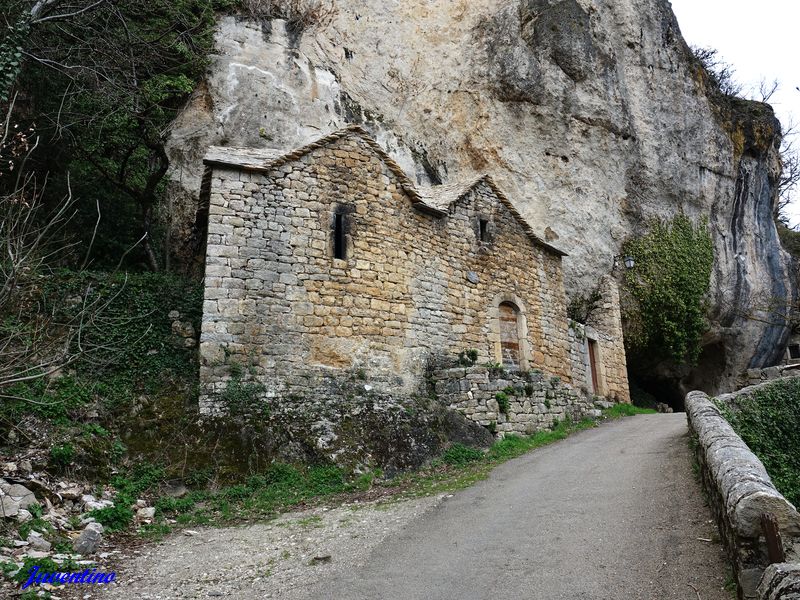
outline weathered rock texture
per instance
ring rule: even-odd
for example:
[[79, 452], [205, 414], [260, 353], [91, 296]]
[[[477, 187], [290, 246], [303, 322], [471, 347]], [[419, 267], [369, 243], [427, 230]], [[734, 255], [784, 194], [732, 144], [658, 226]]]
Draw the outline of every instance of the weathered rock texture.
[[783, 563], [771, 565], [765, 572], [758, 589], [758, 597], [762, 600], [800, 600], [800, 564]]
[[[188, 256], [202, 246], [204, 214], [198, 207], [203, 155], [209, 145], [259, 146], [288, 150], [349, 123], [362, 123], [413, 178], [427, 183], [462, 179], [487, 170], [518, 204], [521, 213], [541, 236], [555, 241], [571, 255], [565, 262], [566, 289], [572, 295], [592, 289], [601, 275], [608, 273], [624, 239], [640, 229], [649, 217], [670, 217], [682, 211], [696, 220], [708, 215], [717, 253], [712, 287], [713, 325], [694, 383], [710, 391], [731, 387], [729, 381], [744, 369], [766, 366], [778, 359], [787, 329], [755, 318], [783, 305], [795, 293], [772, 219], [778, 161], [774, 119], [769, 111], [723, 111], [710, 100], [703, 73], [692, 60], [667, 0], [413, 0], [389, 3], [336, 0], [337, 15], [328, 26], [287, 32], [283, 21], [252, 21], [231, 16], [221, 19], [207, 84], [201, 87], [174, 126], [169, 151], [172, 162], [174, 247]], [[760, 305], [763, 313], [753, 315], [752, 304]]]
[[[774, 514], [778, 520], [787, 560], [800, 562], [800, 516], [794, 506], [777, 491], [763, 465], [736, 433], [704, 392], [691, 392], [686, 398], [686, 411], [691, 433], [696, 443], [696, 455], [701, 470], [702, 480], [725, 547], [732, 562], [739, 587], [740, 598], [774, 597], [758, 595], [757, 588], [769, 561], [761, 524], [761, 516], [765, 513]], [[749, 393], [747, 389], [741, 392], [720, 397], [720, 401], [735, 402], [736, 395]]]
[[[380, 392], [419, 393], [431, 358], [474, 349], [480, 362], [495, 362], [526, 370], [536, 366], [568, 383], [572, 380], [561, 253], [533, 236], [512, 205], [490, 179], [481, 178], [462, 186], [417, 188], [371, 138], [358, 128], [349, 128], [257, 167], [234, 157], [209, 159], [211, 181], [206, 283], [201, 342], [201, 378], [208, 403], [230, 385], [232, 361], [246, 368], [248, 376], [264, 385], [264, 397], [314, 396], [310, 383], [318, 373], [358, 368]], [[618, 384], [624, 363], [608, 363], [609, 394], [627, 402], [627, 388]], [[341, 228], [341, 256], [337, 256], [335, 228]], [[619, 358], [609, 347], [609, 357]]]

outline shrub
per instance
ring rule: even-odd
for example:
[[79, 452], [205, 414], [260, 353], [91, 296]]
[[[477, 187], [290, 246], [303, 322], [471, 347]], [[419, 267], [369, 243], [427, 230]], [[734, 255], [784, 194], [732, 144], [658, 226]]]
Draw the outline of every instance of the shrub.
[[75, 450], [71, 444], [66, 443], [58, 446], [53, 446], [50, 450], [50, 462], [55, 468], [62, 469], [70, 465], [73, 461], [75, 457]]
[[509, 399], [507, 394], [503, 392], [498, 392], [495, 396], [495, 398], [498, 403], [500, 412], [507, 415], [509, 410]]
[[323, 27], [329, 24], [336, 15], [336, 7], [332, 0], [241, 0], [241, 5], [245, 12], [254, 18], [271, 19], [285, 19], [290, 30], [299, 32], [317, 27]]
[[124, 529], [132, 522], [134, 515], [133, 511], [126, 505], [122, 503], [131, 499], [123, 495], [114, 505], [109, 507], [90, 511], [89, 515], [93, 517], [109, 531], [119, 531]]
[[477, 461], [484, 458], [484, 454], [481, 450], [469, 447], [459, 443], [455, 443], [442, 454], [442, 459], [446, 464], [453, 465], [462, 465]]
[[763, 463], [775, 485], [792, 504], [797, 505], [800, 501], [800, 379], [791, 379], [766, 386], [738, 399], [736, 407], [718, 403], [720, 410], [738, 434]]

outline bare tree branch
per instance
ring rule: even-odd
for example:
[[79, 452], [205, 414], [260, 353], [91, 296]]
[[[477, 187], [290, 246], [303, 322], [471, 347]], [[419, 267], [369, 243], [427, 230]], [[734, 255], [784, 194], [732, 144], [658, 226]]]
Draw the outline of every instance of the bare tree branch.
[[32, 19], [31, 24], [38, 24], [50, 21], [60, 20], [64, 20], [75, 17], [90, 11], [105, 3], [108, 0], [98, 0], [98, 1], [82, 9], [68, 13], [61, 14]]

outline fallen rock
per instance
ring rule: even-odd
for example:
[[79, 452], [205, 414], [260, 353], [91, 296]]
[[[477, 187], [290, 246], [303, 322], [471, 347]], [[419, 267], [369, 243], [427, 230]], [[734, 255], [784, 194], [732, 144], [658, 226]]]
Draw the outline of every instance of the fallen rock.
[[82, 494], [82, 488], [77, 486], [72, 487], [68, 487], [59, 492], [63, 499], [73, 501], [81, 498]]
[[155, 507], [147, 507], [141, 508], [137, 511], [137, 517], [141, 519], [153, 519], [155, 515], [155, 511], [156, 511]]
[[102, 540], [103, 526], [95, 521], [87, 525], [83, 531], [73, 543], [73, 547], [74, 551], [82, 555], [86, 555], [95, 553], [99, 544]]
[[31, 461], [27, 460], [23, 460], [19, 462], [19, 468], [23, 473], [28, 474], [32, 473], [33, 469], [33, 467]]
[[86, 510], [98, 510], [111, 507], [114, 503], [110, 500], [101, 500], [93, 502], [87, 502], [84, 506]]
[[0, 499], [0, 514], [4, 517], [9, 518], [14, 517], [18, 515], [20, 510], [20, 506], [18, 502], [17, 502], [9, 496], [3, 496]]
[[27, 508], [32, 505], [38, 505], [39, 503], [36, 499], [35, 495], [27, 488], [19, 484], [12, 484], [9, 488], [6, 494], [19, 504], [19, 508]]
[[180, 498], [187, 495], [189, 493], [189, 489], [186, 486], [179, 482], [170, 482], [165, 486], [164, 491], [165, 494], [173, 498]]
[[28, 536], [27, 540], [32, 548], [36, 550], [47, 552], [51, 549], [51, 544], [47, 540], [42, 537], [41, 533], [35, 531], [31, 531]]
[[32, 519], [32, 515], [29, 511], [21, 508], [15, 518], [19, 523], [23, 523], [27, 521]]

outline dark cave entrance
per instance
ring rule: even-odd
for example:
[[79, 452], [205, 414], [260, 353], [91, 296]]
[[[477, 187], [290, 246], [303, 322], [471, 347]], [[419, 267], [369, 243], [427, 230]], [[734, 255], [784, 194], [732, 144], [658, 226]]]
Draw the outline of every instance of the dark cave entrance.
[[662, 403], [670, 406], [674, 412], [685, 412], [684, 399], [685, 395], [682, 390], [682, 386], [678, 380], [670, 378], [645, 378], [635, 375], [631, 375], [630, 384], [631, 395], [634, 405], [646, 408], [655, 408], [655, 404]]
[[676, 412], [685, 412], [684, 402], [686, 394], [693, 390], [700, 390], [712, 395], [717, 394], [720, 382], [725, 374], [726, 362], [725, 346], [721, 340], [704, 346], [694, 367], [685, 366], [671, 367], [662, 363], [658, 364], [651, 364], [646, 367], [634, 365], [629, 371], [629, 377], [632, 401], [636, 405], [653, 409], [655, 403], [665, 403]]

